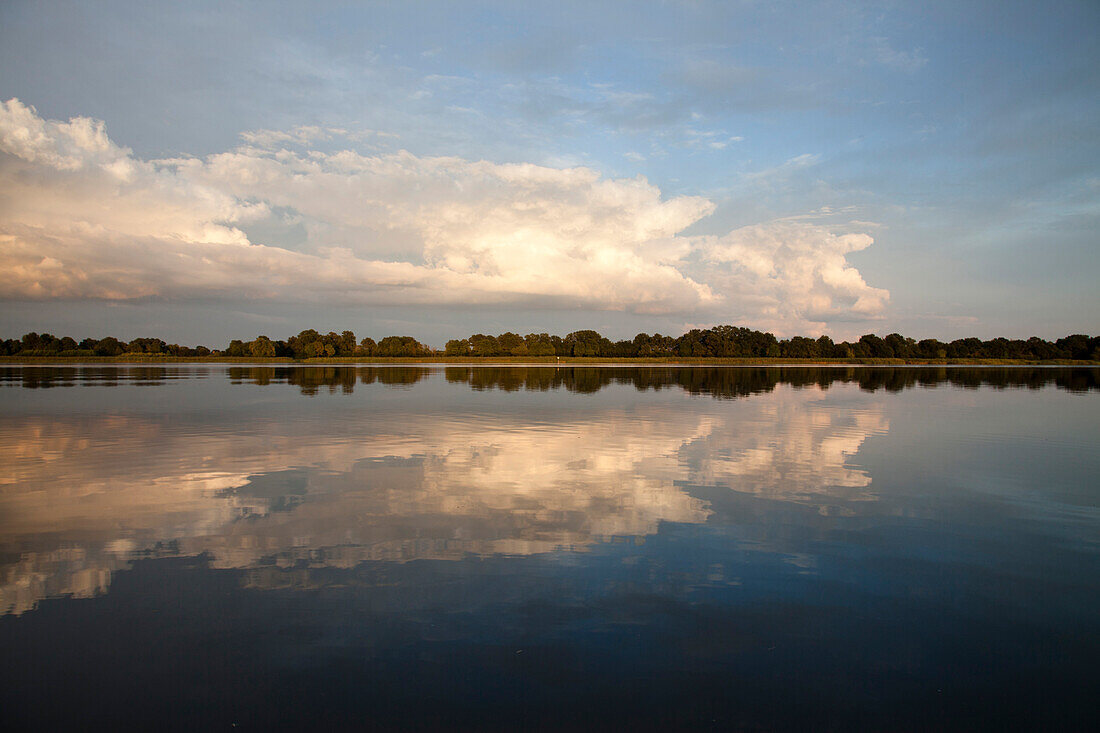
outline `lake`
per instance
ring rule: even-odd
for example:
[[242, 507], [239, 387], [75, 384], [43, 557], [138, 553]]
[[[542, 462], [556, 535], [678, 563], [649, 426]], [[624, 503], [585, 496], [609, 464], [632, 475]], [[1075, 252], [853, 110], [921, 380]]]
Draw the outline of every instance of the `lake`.
[[795, 730], [1087, 729], [1100, 714], [1100, 370], [1093, 368], [448, 367], [140, 366], [0, 366], [0, 720], [9, 730], [111, 727], [158, 729]]

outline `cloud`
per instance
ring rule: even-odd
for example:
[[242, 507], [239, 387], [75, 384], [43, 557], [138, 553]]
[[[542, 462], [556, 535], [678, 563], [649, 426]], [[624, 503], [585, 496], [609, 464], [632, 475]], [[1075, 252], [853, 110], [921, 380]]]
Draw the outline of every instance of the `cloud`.
[[889, 291], [869, 286], [858, 271], [846, 261], [847, 254], [868, 248], [874, 240], [866, 234], [839, 234], [822, 225], [799, 221], [782, 220], [737, 229], [722, 237], [706, 238], [700, 249], [711, 270], [710, 284], [720, 292], [749, 293], [744, 302], [755, 321], [786, 333], [820, 331], [828, 321], [873, 318], [882, 312], [889, 298]]
[[763, 186], [773, 185], [785, 181], [795, 174], [819, 163], [820, 156], [816, 154], [806, 153], [791, 158], [780, 164], [747, 174], [745, 179]]
[[[27, 417], [11, 420], [0, 444], [0, 475], [14, 478], [0, 495], [0, 539], [23, 549], [0, 567], [0, 613], [24, 613], [43, 597], [65, 593], [84, 598], [107, 591], [112, 573], [157, 547], [176, 546], [183, 555], [208, 555], [216, 568], [251, 568], [308, 558], [331, 567], [352, 567], [367, 560], [460, 559], [472, 553], [522, 555], [584, 549], [609, 538], [654, 535], [665, 522], [701, 524], [713, 515], [708, 503], [690, 494], [693, 486], [755, 495], [762, 501], [796, 502], [825, 514], [875, 514], [872, 476], [852, 461], [867, 439], [891, 428], [880, 403], [863, 403], [859, 409], [836, 409], [821, 388], [779, 387], [764, 400], [709, 401], [690, 413], [671, 405], [640, 404], [631, 409], [561, 411], [553, 424], [520, 415], [452, 415], [380, 406], [368, 420], [334, 426], [314, 418], [278, 422], [233, 413], [235, 430], [217, 435], [181, 416]], [[57, 548], [54, 538], [70, 535], [79, 527], [80, 544]], [[289, 503], [277, 488], [289, 478], [298, 489]], [[69, 501], [74, 477], [79, 477], [81, 502]], [[850, 384], [829, 390], [856, 391]]]
[[[870, 245], [867, 235], [833, 235], [811, 225], [777, 224], [739, 230], [721, 238], [689, 237], [681, 232], [713, 212], [714, 203], [692, 195], [666, 199], [645, 178], [607, 179], [588, 167], [554, 168], [529, 164], [502, 164], [451, 157], [420, 157], [405, 151], [369, 155], [332, 145], [352, 139], [339, 129], [299, 128], [287, 133], [264, 131], [246, 134], [243, 146], [209, 157], [146, 161], [110, 140], [102, 122], [80, 117], [64, 122], [41, 119], [33, 108], [13, 99], [0, 106], [0, 297], [22, 299], [237, 298], [263, 301], [403, 305], [505, 304], [654, 313], [697, 313], [814, 321], [820, 316], [862, 318], [878, 314], [888, 295], [870, 286], [843, 260], [846, 253]], [[692, 274], [700, 256], [720, 267]], [[279, 237], [280, 228], [294, 228], [295, 236]], [[796, 158], [788, 168], [810, 163]], [[766, 272], [755, 263], [771, 262]]]
[[689, 127], [684, 130], [682, 141], [678, 144], [690, 148], [708, 148], [714, 150], [724, 150], [731, 142], [740, 142], [745, 139], [741, 136], [732, 136], [721, 130], [703, 130]]
[[894, 49], [886, 38], [880, 37], [870, 39], [869, 47], [877, 62], [887, 67], [912, 74], [927, 65], [928, 59], [923, 54], [922, 49], [916, 48], [909, 51]]

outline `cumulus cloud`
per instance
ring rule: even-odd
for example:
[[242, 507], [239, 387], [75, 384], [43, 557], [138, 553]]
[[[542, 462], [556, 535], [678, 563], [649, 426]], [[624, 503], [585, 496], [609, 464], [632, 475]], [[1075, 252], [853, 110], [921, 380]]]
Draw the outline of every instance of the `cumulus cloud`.
[[[404, 151], [368, 155], [338, 146], [346, 131], [316, 128], [246, 134], [242, 147], [203, 158], [144, 161], [109, 138], [102, 122], [80, 117], [64, 122], [42, 119], [33, 108], [13, 99], [0, 107], [0, 295], [7, 298], [73, 298], [98, 299], [243, 297], [255, 299], [385, 304], [520, 304], [655, 313], [691, 313], [812, 321], [822, 317], [868, 317], [881, 311], [888, 293], [868, 286], [844, 256], [871, 243], [867, 235], [831, 233], [814, 224], [774, 223], [738, 230], [724, 237], [690, 237], [681, 232], [714, 211], [713, 202], [692, 195], [666, 199], [645, 178], [604, 179], [595, 170], [417, 156]], [[715, 266], [696, 273], [700, 257]], [[280, 236], [293, 227], [305, 236]]]
[[888, 291], [869, 286], [858, 271], [846, 261], [847, 254], [868, 248], [874, 240], [866, 234], [837, 234], [825, 226], [801, 221], [778, 221], [737, 229], [722, 237], [707, 238], [701, 246], [704, 258], [712, 266], [710, 282], [720, 292], [744, 293], [745, 303], [756, 320], [779, 330], [819, 330], [828, 321], [873, 317], [882, 312], [889, 297]]

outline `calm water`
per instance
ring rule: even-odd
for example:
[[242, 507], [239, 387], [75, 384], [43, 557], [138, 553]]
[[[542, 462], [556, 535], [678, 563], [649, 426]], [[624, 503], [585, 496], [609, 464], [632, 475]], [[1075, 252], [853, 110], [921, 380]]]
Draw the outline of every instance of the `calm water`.
[[0, 368], [0, 724], [36, 730], [105, 725], [162, 729], [635, 729], [1086, 729], [1100, 714], [1100, 369], [961, 369], [105, 367], [69, 367]]

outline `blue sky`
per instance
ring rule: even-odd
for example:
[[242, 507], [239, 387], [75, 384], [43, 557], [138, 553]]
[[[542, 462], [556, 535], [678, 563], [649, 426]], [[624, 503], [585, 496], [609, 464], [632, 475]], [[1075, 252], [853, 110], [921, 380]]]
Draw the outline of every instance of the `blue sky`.
[[633, 3], [7, 3], [0, 10], [0, 99], [8, 100], [0, 133], [0, 293], [4, 336], [31, 330], [130, 337], [146, 334], [214, 346], [231, 337], [285, 336], [309, 326], [376, 336], [407, 332], [433, 344], [476, 331], [598, 329], [614, 337], [734, 322], [786, 335], [888, 333], [945, 338], [1095, 333], [1100, 317], [1100, 5], [1094, 2], [1017, 3], [683, 2]]

